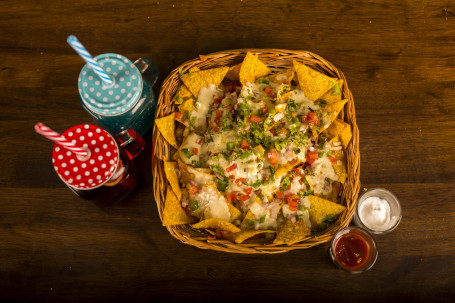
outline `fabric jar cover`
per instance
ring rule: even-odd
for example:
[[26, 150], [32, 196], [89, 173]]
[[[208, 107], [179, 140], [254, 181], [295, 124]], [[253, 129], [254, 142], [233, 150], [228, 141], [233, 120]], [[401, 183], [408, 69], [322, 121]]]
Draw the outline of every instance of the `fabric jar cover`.
[[61, 134], [77, 146], [89, 151], [88, 157], [81, 157], [57, 144], [54, 147], [52, 157], [54, 168], [59, 176], [65, 183], [73, 188], [85, 190], [96, 188], [106, 183], [112, 176], [116, 170], [119, 162], [119, 150], [115, 141], [111, 135], [104, 130], [96, 126], [86, 124], [73, 127]]
[[134, 106], [139, 99], [142, 93], [143, 81], [142, 76], [136, 65], [127, 58], [119, 54], [107, 53], [95, 57], [95, 59], [100, 66], [110, 77], [114, 82], [109, 86], [107, 86], [87, 63], [81, 70], [78, 80], [78, 87], [81, 98], [85, 105], [92, 111], [97, 114], [105, 116], [114, 116], [123, 114]]

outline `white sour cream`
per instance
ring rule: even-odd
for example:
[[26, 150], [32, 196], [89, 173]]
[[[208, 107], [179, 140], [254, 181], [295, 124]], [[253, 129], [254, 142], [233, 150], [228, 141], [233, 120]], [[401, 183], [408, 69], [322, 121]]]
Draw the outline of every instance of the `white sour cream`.
[[365, 226], [372, 230], [377, 231], [382, 231], [386, 230], [390, 227], [393, 222], [390, 216], [390, 206], [387, 200], [382, 199], [378, 197], [369, 197], [360, 204], [358, 213], [361, 220]]

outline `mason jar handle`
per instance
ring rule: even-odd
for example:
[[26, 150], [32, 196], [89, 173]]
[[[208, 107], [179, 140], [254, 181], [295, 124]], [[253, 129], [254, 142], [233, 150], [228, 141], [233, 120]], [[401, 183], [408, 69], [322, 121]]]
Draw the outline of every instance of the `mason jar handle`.
[[[153, 86], [157, 80], [159, 75], [158, 69], [154, 63], [150, 58], [146, 57], [142, 57], [138, 59], [134, 62], [134, 63], [141, 73], [142, 74], [147, 77], [147, 79], [151, 82], [151, 86]], [[146, 75], [144, 74], [147, 73]]]
[[132, 129], [127, 129], [116, 135], [115, 139], [118, 143], [121, 149], [124, 150], [130, 160], [132, 160], [143, 150], [145, 146], [145, 142], [141, 136], [137, 132]]

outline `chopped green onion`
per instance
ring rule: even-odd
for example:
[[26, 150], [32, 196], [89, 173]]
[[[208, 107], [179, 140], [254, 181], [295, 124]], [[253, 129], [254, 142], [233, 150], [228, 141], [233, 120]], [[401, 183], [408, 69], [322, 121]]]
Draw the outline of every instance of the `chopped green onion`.
[[265, 222], [266, 216], [264, 215], [260, 217], [259, 222], [260, 224], [261, 222], [261, 224]]
[[190, 203], [190, 207], [191, 211], [196, 211], [199, 207], [199, 201], [196, 200]]

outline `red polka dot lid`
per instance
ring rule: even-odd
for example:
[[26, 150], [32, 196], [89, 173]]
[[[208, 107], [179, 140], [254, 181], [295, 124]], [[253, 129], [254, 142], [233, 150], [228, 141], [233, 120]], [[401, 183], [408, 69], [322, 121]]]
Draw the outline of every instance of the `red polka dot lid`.
[[119, 154], [117, 144], [110, 134], [96, 126], [86, 124], [72, 127], [62, 134], [64, 137], [76, 145], [89, 151], [88, 157], [82, 157], [57, 144], [54, 147], [52, 158], [53, 165], [57, 173], [64, 182], [70, 186], [77, 189], [90, 189], [98, 187], [104, 184], [111, 178], [117, 167], [119, 160]]

